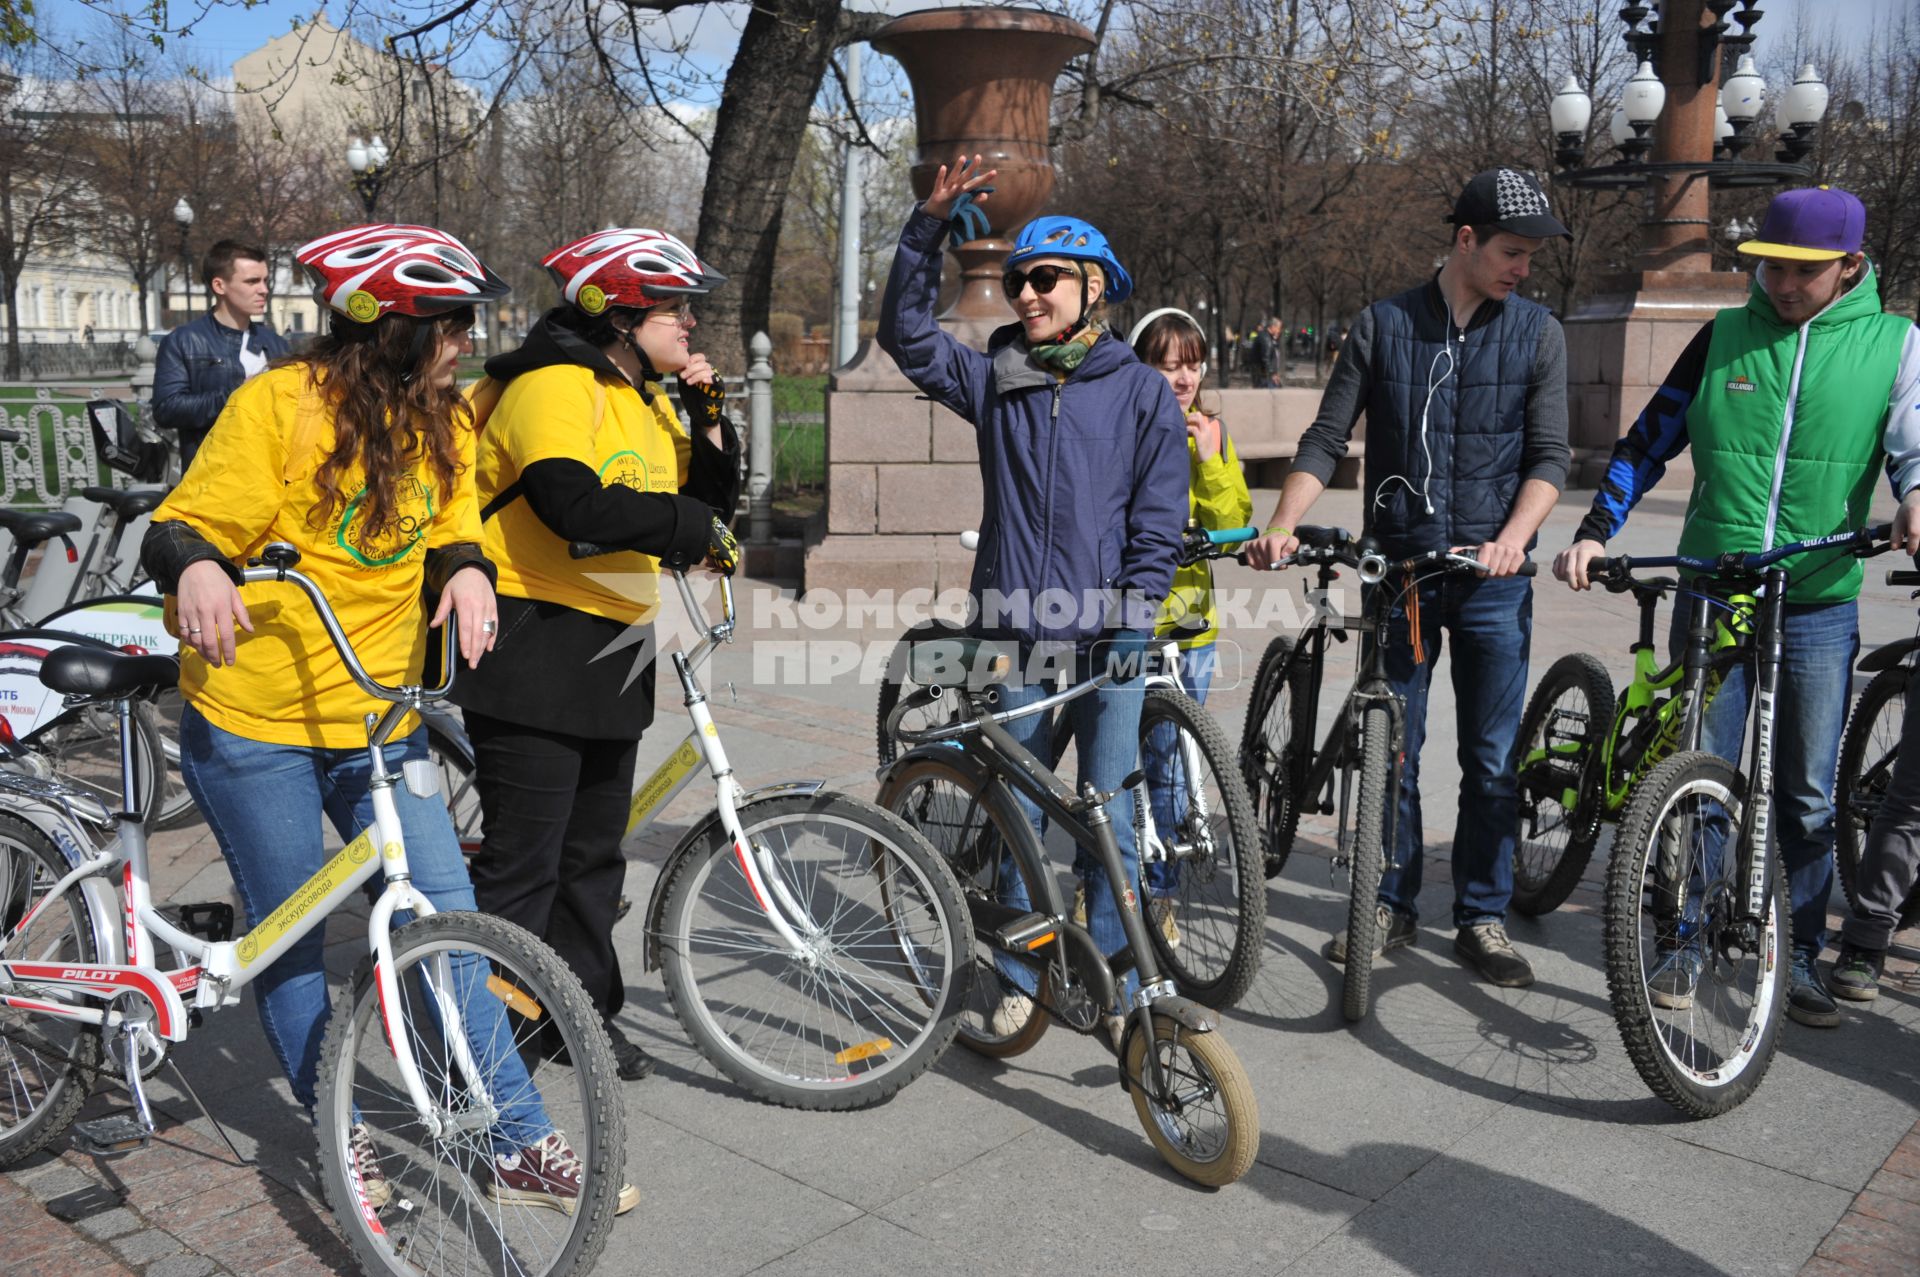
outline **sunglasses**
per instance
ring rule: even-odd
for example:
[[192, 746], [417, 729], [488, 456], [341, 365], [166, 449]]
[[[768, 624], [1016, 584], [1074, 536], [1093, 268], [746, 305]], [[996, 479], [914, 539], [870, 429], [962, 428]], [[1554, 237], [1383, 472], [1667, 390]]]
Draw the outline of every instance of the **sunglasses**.
[[1075, 267], [1046, 264], [1037, 266], [1025, 272], [1012, 268], [1003, 274], [1002, 281], [1003, 292], [1009, 301], [1017, 300], [1024, 288], [1030, 284], [1035, 295], [1045, 295], [1051, 292], [1062, 278], [1079, 278], [1079, 271]]

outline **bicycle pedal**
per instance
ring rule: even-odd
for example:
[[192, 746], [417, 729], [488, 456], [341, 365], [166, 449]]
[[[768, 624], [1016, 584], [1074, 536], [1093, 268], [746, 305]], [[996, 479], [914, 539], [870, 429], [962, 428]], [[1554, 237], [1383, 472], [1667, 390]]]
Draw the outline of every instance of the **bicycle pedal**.
[[158, 911], [164, 916], [169, 916], [176, 926], [187, 933], [212, 942], [223, 942], [233, 939], [235, 923], [235, 912], [231, 904], [224, 902], [210, 902], [194, 904], [169, 904]]
[[72, 1126], [73, 1144], [80, 1153], [97, 1157], [118, 1157], [145, 1149], [150, 1143], [153, 1132], [130, 1113], [122, 1112], [87, 1121], [77, 1122]]

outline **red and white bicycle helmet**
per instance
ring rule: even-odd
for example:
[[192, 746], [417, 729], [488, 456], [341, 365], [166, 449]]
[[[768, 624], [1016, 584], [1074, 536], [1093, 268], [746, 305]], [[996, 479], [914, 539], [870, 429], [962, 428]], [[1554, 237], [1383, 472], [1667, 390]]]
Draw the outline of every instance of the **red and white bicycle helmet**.
[[295, 252], [312, 277], [317, 297], [333, 311], [366, 325], [388, 314], [427, 316], [499, 299], [510, 291], [509, 285], [485, 266], [458, 238], [434, 228], [414, 225], [376, 224], [353, 227], [310, 241]]
[[614, 227], [586, 236], [551, 252], [542, 262], [561, 290], [564, 300], [595, 316], [612, 307], [644, 309], [678, 297], [703, 296], [726, 282], [726, 277], [706, 266], [681, 240], [666, 232], [647, 228]]

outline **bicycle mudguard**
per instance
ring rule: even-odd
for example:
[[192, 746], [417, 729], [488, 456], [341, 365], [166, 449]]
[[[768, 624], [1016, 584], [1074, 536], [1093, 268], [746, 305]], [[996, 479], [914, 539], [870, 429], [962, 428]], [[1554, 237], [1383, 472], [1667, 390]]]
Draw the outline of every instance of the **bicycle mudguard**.
[[1910, 654], [1920, 648], [1920, 636], [1882, 645], [1859, 659], [1854, 667], [1860, 672], [1877, 673], [1905, 663]]
[[462, 758], [470, 770], [476, 766], [473, 748], [462, 721], [441, 703], [437, 702], [419, 707], [416, 712], [421, 721], [431, 732], [438, 733]]
[[[1153, 1014], [1169, 1016], [1189, 1031], [1202, 1033], [1217, 1031], [1220, 1019], [1213, 1009], [1181, 996], [1171, 996], [1154, 1000], [1152, 1007]], [[1122, 1062], [1119, 1072], [1123, 1090], [1131, 1090], [1135, 1080], [1127, 1074], [1124, 1063], [1127, 1059], [1131, 1041], [1139, 1031], [1138, 1020], [1131, 1012], [1126, 1018], [1126, 1027], [1119, 1047], [1118, 1058]]]
[[[643, 972], [659, 968], [659, 945], [660, 923], [665, 901], [665, 888], [686, 858], [698, 847], [704, 845], [721, 822], [717, 806], [687, 831], [668, 854], [654, 883], [645, 914], [643, 957]], [[735, 809], [744, 824], [749, 808], [756, 803], [782, 797], [811, 795], [825, 790], [826, 782], [819, 780], [779, 782], [758, 787], [743, 794]]]

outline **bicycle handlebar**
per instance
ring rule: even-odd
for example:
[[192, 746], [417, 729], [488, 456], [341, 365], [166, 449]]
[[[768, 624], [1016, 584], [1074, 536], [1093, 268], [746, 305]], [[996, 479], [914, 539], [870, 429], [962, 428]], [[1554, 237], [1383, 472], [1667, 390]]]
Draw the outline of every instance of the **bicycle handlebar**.
[[242, 570], [243, 584], [271, 581], [292, 583], [299, 587], [311, 602], [353, 681], [367, 694], [383, 701], [422, 704], [443, 699], [449, 692], [453, 683], [456, 663], [456, 626], [450, 621], [442, 627], [442, 681], [436, 689], [407, 685], [389, 686], [376, 681], [366, 672], [324, 594], [312, 580], [294, 569], [300, 558], [299, 551], [287, 543], [277, 542], [269, 545]]
[[[716, 641], [730, 636], [736, 617], [730, 577], [722, 575], [721, 582], [724, 620], [718, 625], [708, 629], [708, 636]], [[569, 556], [577, 560], [609, 554], [627, 552], [631, 547], [613, 546], [583, 541], [571, 541], [568, 548]], [[666, 569], [673, 574], [690, 617], [704, 616], [703, 609], [693, 594], [684, 569], [670, 567]]]
[[1756, 575], [1790, 557], [1820, 549], [1845, 549], [1858, 558], [1874, 557], [1889, 550], [1890, 525], [1883, 524], [1845, 533], [1839, 533], [1788, 544], [1763, 552], [1730, 552], [1711, 558], [1681, 555], [1649, 556], [1600, 556], [1588, 562], [1589, 578], [1611, 575], [1624, 579], [1636, 568], [1679, 567], [1718, 577], [1739, 577]]

